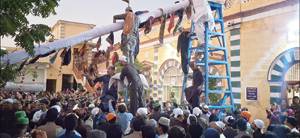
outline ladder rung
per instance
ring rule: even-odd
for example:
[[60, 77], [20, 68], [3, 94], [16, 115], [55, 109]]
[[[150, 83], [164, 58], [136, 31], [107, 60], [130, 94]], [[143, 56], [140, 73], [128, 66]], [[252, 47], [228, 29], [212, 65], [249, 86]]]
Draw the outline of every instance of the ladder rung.
[[221, 50], [226, 50], [226, 48], [225, 47], [217, 46], [208, 45], [208, 48], [211, 48]]
[[[209, 65], [224, 65], [228, 63], [229, 62], [224, 61], [210, 60], [208, 62]], [[200, 66], [205, 66], [205, 63], [203, 61], [199, 61], [195, 63], [197, 64], [195, 65]]]
[[219, 23], [223, 23], [223, 20], [218, 18], [214, 20], [216, 21], [215, 22]]
[[215, 37], [224, 36], [224, 34], [219, 32], [209, 32], [210, 37]]
[[189, 49], [196, 52], [204, 52], [204, 49], [201, 47], [193, 47]]
[[209, 65], [221, 65], [229, 63], [225, 61], [212, 60], [208, 60]]
[[230, 77], [228, 76], [220, 76], [212, 75], [208, 75], [209, 78], [222, 79], [228, 79]]
[[209, 109], [215, 109], [228, 108], [232, 108], [234, 106], [230, 105], [227, 105], [215, 106], [210, 105], [209, 107], [208, 105]]
[[227, 90], [208, 90], [208, 93], [213, 93], [222, 94], [222, 93], [226, 94], [230, 94], [231, 92]]

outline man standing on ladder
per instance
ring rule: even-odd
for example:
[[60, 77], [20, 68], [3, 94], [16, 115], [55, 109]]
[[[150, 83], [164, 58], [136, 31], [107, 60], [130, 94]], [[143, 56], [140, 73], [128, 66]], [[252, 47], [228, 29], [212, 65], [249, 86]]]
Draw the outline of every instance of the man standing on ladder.
[[130, 100], [129, 107], [129, 111], [134, 115], [139, 107], [144, 107], [143, 93], [144, 93], [143, 85], [138, 72], [136, 68], [135, 68], [133, 64], [129, 64], [127, 60], [127, 58], [128, 57], [122, 56], [119, 60], [122, 65], [124, 66], [121, 72], [120, 79], [123, 83], [126, 76], [128, 83], [128, 91]]

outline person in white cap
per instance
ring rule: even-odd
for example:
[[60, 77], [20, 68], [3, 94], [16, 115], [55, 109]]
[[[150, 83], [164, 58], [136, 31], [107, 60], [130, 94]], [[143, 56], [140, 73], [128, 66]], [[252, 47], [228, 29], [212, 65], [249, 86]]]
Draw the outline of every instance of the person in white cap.
[[208, 106], [204, 104], [203, 106], [202, 104], [202, 113], [204, 113], [200, 116], [203, 118], [208, 121], [209, 121], [209, 118], [211, 114], [209, 110], [209, 107]]
[[160, 117], [158, 121], [158, 124], [157, 128], [159, 136], [159, 138], [168, 138], [168, 132], [170, 125], [170, 119], [169, 119], [165, 117]]
[[120, 80], [123, 82], [126, 76], [128, 83], [128, 91], [130, 100], [129, 107], [129, 111], [134, 115], [139, 107], [144, 107], [145, 105], [143, 97], [144, 93], [143, 85], [139, 75], [138, 70], [133, 66], [135, 65], [129, 64], [127, 62], [127, 58], [124, 56], [123, 55], [120, 59], [120, 63], [124, 66], [121, 72], [120, 76]]
[[174, 118], [171, 118], [170, 125], [170, 127], [177, 126], [175, 125], [180, 126], [186, 129], [184, 130], [187, 130], [187, 125], [184, 121], [184, 115], [183, 110], [179, 108], [175, 108], [174, 110], [173, 108], [173, 112]]
[[137, 109], [136, 116], [140, 116], [146, 118], [148, 113], [148, 112], [147, 108], [141, 107]]
[[263, 121], [259, 119], [255, 119], [252, 124], [252, 126], [251, 124], [253, 131], [254, 129], [253, 138], [258, 138], [262, 137], [262, 130], [264, 127], [264, 122]]
[[232, 138], [236, 136], [237, 134], [238, 136], [238, 131], [235, 129], [233, 129], [234, 124], [235, 120], [233, 116], [226, 116], [224, 119], [224, 121], [225, 125], [226, 125], [224, 130], [223, 133], [225, 137]]
[[201, 109], [199, 107], [195, 107], [194, 109], [193, 107], [193, 114], [196, 116], [197, 120], [197, 121], [203, 129], [204, 131], [208, 126], [209, 122], [205, 119], [200, 116], [203, 114]]

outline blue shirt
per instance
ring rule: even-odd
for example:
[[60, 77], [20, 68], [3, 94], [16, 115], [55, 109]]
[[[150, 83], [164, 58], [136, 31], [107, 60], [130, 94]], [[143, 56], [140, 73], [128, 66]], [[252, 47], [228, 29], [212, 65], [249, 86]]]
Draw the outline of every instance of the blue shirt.
[[125, 112], [123, 113], [117, 113], [117, 120], [118, 124], [120, 124], [122, 132], [125, 133], [126, 130], [129, 124], [133, 117], [134, 116], [130, 113]]

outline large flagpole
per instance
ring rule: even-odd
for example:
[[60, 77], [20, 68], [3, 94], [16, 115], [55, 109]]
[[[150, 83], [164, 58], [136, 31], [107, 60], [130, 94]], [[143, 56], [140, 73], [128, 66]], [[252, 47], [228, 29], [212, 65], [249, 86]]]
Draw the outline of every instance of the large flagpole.
[[[54, 50], [57, 51], [64, 48], [69, 47], [71, 47], [82, 42], [94, 39], [100, 36], [101, 36], [111, 33], [109, 32], [113, 32], [121, 30], [123, 27], [124, 22], [116, 22], [118, 23], [114, 23], [97, 28], [92, 29], [75, 36], [72, 36], [67, 38], [44, 44], [37, 46], [35, 46], [34, 50], [35, 52], [33, 57], [46, 54]], [[183, 0], [178, 3], [162, 9], [164, 13], [162, 13], [160, 9], [155, 10], [148, 13], [143, 14], [139, 16], [141, 22], [145, 22], [151, 15], [155, 18], [162, 16], [162, 14], [167, 14], [172, 13], [180, 9], [187, 7], [189, 4], [189, 0]], [[20, 50], [4, 55], [1, 59], [1, 63], [14, 64], [21, 62], [26, 59], [32, 57], [24, 50]]]

